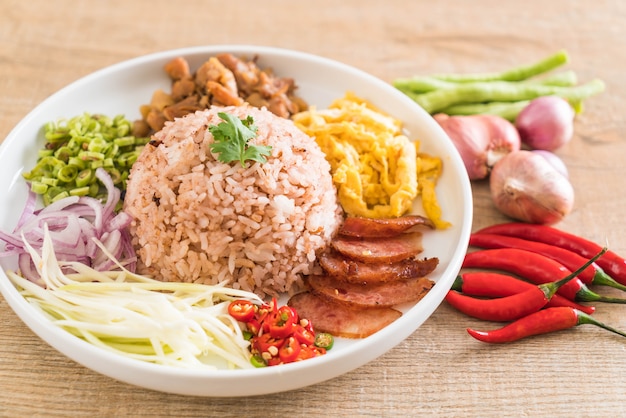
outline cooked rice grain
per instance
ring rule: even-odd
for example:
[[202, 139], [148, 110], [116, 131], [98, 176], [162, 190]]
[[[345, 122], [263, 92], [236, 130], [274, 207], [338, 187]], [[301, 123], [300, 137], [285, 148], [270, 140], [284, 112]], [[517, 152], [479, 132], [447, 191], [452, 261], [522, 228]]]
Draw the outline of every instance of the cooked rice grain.
[[[134, 218], [131, 228], [133, 243], [140, 259], [139, 271], [165, 281], [195, 282], [213, 284], [227, 279], [232, 287], [255, 292], [263, 296], [296, 291], [302, 288], [302, 276], [312, 272], [316, 256], [328, 243], [339, 223], [340, 211], [330, 173], [330, 167], [316, 142], [296, 128], [290, 120], [280, 118], [265, 109], [243, 107], [216, 107], [191, 114], [171, 122], [153, 136], [156, 146], [147, 145], [132, 168], [125, 198], [124, 210]], [[219, 162], [208, 148], [213, 139], [207, 128], [223, 121], [217, 116], [220, 110], [243, 118], [251, 114], [258, 129], [257, 136], [250, 142], [272, 146], [272, 152], [266, 163], [247, 162], [244, 168], [237, 162], [227, 164]]]

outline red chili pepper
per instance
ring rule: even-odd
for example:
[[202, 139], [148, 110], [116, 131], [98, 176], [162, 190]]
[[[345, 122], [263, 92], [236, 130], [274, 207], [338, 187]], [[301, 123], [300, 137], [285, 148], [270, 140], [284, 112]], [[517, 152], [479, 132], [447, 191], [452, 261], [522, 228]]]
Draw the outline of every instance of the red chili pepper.
[[489, 343], [502, 343], [513, 342], [529, 336], [544, 334], [556, 331], [568, 329], [581, 324], [592, 324], [622, 336], [626, 337], [626, 333], [613, 328], [598, 321], [589, 315], [581, 311], [568, 307], [553, 307], [538, 311], [515, 321], [499, 329], [488, 331], [480, 331], [469, 328], [466, 330], [471, 336], [478, 340]]
[[228, 313], [236, 320], [242, 322], [247, 322], [253, 319], [256, 312], [256, 307], [251, 301], [245, 300], [235, 300], [230, 303], [228, 307]]
[[293, 335], [301, 344], [310, 345], [315, 342], [315, 334], [306, 328], [299, 324], [294, 326]]
[[305, 359], [324, 354], [326, 351], [315, 346], [316, 340], [316, 335], [310, 320], [304, 319], [300, 320], [297, 311], [293, 308], [287, 305], [279, 307], [275, 297], [269, 304], [256, 305], [246, 300], [236, 300], [231, 302], [228, 307], [229, 314], [239, 321], [245, 323], [247, 330], [252, 336], [250, 340], [251, 363], [256, 367], [272, 366]]
[[[471, 252], [466, 254], [463, 264], [464, 268], [490, 268], [509, 272], [522, 277], [536, 284], [548, 283], [559, 277], [568, 276], [572, 272], [553, 259], [530, 251], [512, 248], [502, 248], [500, 249], [489, 249]], [[570, 300], [607, 302], [608, 303], [626, 303], [625, 299], [613, 298], [602, 296], [590, 290], [581, 280], [576, 278], [561, 287], [559, 293]]]
[[546, 295], [543, 290], [535, 286], [534, 288], [511, 296], [494, 299], [480, 299], [465, 295], [450, 289], [445, 298], [445, 299], [452, 307], [465, 314], [475, 318], [491, 321], [504, 322], [515, 320], [541, 309], [545, 306], [549, 299]]
[[246, 322], [246, 326], [249, 332], [254, 336], [256, 336], [260, 334], [261, 330], [261, 324], [256, 318], [252, 318], [252, 319]]
[[291, 336], [286, 338], [284, 343], [280, 348], [278, 352], [279, 357], [283, 363], [290, 363], [296, 360], [301, 350], [301, 346], [299, 341], [295, 337]]
[[313, 345], [307, 346], [308, 345], [303, 345], [296, 360], [294, 361], [298, 361], [307, 359], [319, 356], [320, 355], [325, 354], [326, 350], [320, 348]]
[[321, 347], [319, 347], [314, 345], [310, 347], [313, 353], [313, 356], [316, 357], [326, 354], [326, 353], [328, 349]]
[[272, 312], [266, 320], [268, 324], [267, 332], [274, 338], [286, 338], [292, 334], [294, 325], [297, 318], [294, 311], [291, 307], [284, 305], [274, 312]]
[[[477, 232], [486, 233], [511, 236], [542, 242], [569, 250], [578, 254], [583, 257], [590, 257], [601, 249], [601, 246], [587, 239], [555, 228], [547, 225], [531, 224], [514, 222], [490, 226]], [[611, 251], [607, 251], [604, 256], [597, 260], [597, 264], [619, 283], [626, 285], [626, 259]]]
[[[510, 296], [527, 290], [535, 285], [510, 275], [493, 272], [467, 272], [458, 276], [450, 289], [472, 296], [491, 297], [489, 298]], [[572, 301], [558, 294], [554, 294], [545, 307], [568, 306], [582, 311], [588, 314], [593, 314], [595, 311], [595, 307], [582, 305]]]
[[301, 350], [296, 361], [308, 359], [314, 357], [315, 354], [312, 349], [311, 346], [303, 346], [305, 347], [301, 347]]
[[272, 337], [270, 334], [263, 334], [260, 336], [253, 338], [252, 345], [253, 352], [257, 353], [263, 357], [267, 362], [270, 357], [278, 357], [278, 353], [280, 348], [283, 344], [285, 340]]
[[577, 278], [578, 274], [590, 265], [601, 255], [607, 250], [605, 249], [591, 259], [586, 261], [576, 270], [560, 280], [541, 284], [528, 289], [528, 290], [513, 295], [495, 299], [479, 299], [450, 290], [446, 296], [446, 301], [460, 311], [475, 318], [487, 320], [504, 322], [518, 319], [541, 309], [547, 304], [555, 293], [563, 286]]
[[270, 366], [274, 366], [278, 365], [282, 363], [280, 359], [280, 357], [276, 356], [277, 357], [272, 357], [268, 360], [267, 361], [267, 365]]
[[[568, 269], [573, 270], [585, 262], [588, 257], [583, 257], [569, 250], [541, 242], [503, 235], [483, 233], [475, 233], [470, 236], [469, 245], [484, 248], [516, 248], [535, 252], [556, 260]], [[617, 288], [626, 292], [626, 286], [615, 281], [612, 277], [607, 275], [596, 263], [583, 271], [578, 277], [587, 285], [602, 285]]]

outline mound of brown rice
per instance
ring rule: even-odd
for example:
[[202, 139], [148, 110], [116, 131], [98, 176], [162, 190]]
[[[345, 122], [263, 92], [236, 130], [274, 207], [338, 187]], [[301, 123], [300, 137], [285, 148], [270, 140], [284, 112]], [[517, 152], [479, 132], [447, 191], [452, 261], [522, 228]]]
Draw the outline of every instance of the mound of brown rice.
[[[231, 287], [252, 291], [262, 296], [300, 290], [303, 276], [312, 272], [316, 256], [327, 244], [339, 224], [340, 211], [330, 173], [330, 166], [315, 141], [301, 131], [289, 120], [278, 117], [266, 110], [247, 106], [236, 107], [216, 107], [191, 114], [171, 122], [153, 136], [152, 145], [147, 145], [132, 168], [125, 197], [124, 210], [134, 218], [130, 231], [139, 259], [139, 272], [166, 281], [195, 282], [209, 284], [227, 281]], [[249, 142], [273, 146], [266, 164], [250, 161], [243, 168], [239, 162], [220, 163], [208, 148], [214, 139], [207, 128], [223, 121], [217, 115], [220, 110], [244, 118], [251, 114], [257, 127], [257, 136]]]

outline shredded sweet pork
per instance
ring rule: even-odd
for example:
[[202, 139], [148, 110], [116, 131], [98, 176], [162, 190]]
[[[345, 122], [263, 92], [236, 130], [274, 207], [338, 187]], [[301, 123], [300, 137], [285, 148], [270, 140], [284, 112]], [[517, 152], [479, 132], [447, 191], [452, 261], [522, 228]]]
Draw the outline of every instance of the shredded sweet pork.
[[194, 72], [191, 71], [188, 61], [182, 57], [174, 58], [163, 67], [165, 71], [172, 81], [171, 91], [156, 90], [149, 104], [141, 106], [142, 119], [134, 122], [133, 134], [137, 136], [147, 136], [161, 129], [166, 122], [196, 111], [205, 109], [212, 105], [229, 106], [238, 106], [246, 102], [255, 107], [265, 107], [276, 115], [285, 118], [304, 110], [308, 107], [307, 103], [295, 94], [296, 85], [293, 79], [274, 75], [271, 69], [261, 69], [256, 62], [256, 57], [250, 60], [241, 59], [229, 53], [223, 53], [211, 57]]

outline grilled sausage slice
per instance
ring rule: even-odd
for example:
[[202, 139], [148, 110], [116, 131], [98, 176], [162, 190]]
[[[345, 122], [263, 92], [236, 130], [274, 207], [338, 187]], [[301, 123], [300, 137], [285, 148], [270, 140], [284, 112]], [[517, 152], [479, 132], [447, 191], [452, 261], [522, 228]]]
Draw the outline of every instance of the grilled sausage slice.
[[388, 307], [409, 302], [416, 302], [423, 298], [434, 285], [433, 281], [424, 277], [367, 285], [343, 282], [331, 276], [325, 275], [316, 275], [306, 277], [306, 282], [313, 293], [329, 300], [344, 304], [350, 307], [374, 308], [379, 307]]
[[404, 259], [411, 258], [423, 251], [422, 242], [422, 234], [418, 232], [405, 233], [392, 237], [372, 239], [365, 239], [341, 236], [335, 237], [331, 242], [331, 247], [343, 255], [351, 259], [365, 263], [391, 263], [400, 261]]
[[396, 218], [381, 218], [347, 217], [340, 227], [338, 233], [344, 236], [367, 238], [379, 238], [392, 237], [400, 234], [416, 226], [424, 226], [433, 229], [435, 224], [429, 219], [419, 215], [408, 215]]
[[335, 336], [347, 338], [364, 338], [371, 335], [390, 324], [402, 315], [400, 311], [390, 308], [351, 308], [345, 305], [327, 300], [309, 292], [304, 292], [295, 295], [290, 298], [288, 305], [296, 309], [300, 317], [306, 318], [311, 321], [316, 331], [329, 333]]
[[320, 265], [328, 275], [333, 276], [339, 280], [352, 283], [367, 284], [372, 284], [398, 280], [403, 280], [411, 278], [423, 277], [431, 273], [437, 266], [440, 261], [436, 257], [420, 259], [411, 258], [392, 263], [365, 263], [347, 258], [335, 251], [328, 251], [323, 253], [317, 258]]

